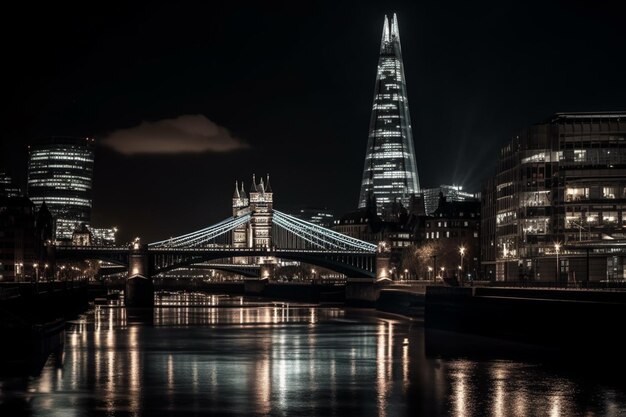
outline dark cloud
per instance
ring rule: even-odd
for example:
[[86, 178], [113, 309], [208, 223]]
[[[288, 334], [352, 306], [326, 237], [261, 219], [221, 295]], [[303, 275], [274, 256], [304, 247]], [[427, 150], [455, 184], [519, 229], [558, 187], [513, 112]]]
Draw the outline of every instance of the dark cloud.
[[123, 154], [129, 155], [140, 154], [164, 154], [214, 152], [229, 152], [247, 148], [250, 146], [232, 135], [229, 130], [216, 124], [202, 115], [184, 115], [176, 118], [160, 120], [155, 122], [144, 121], [137, 126], [131, 128], [116, 130], [100, 142]]

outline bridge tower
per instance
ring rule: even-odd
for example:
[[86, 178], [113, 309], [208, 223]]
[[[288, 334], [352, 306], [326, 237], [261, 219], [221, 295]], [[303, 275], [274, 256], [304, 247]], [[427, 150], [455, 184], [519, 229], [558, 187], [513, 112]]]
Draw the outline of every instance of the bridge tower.
[[[243, 181], [241, 184], [241, 189], [239, 189], [237, 180], [236, 182], [232, 200], [233, 217], [238, 217], [247, 214], [250, 210], [248, 197], [245, 191]], [[232, 243], [234, 247], [241, 248], [248, 247], [248, 234], [249, 224], [246, 223], [236, 228], [232, 232]]]
[[154, 292], [149, 260], [148, 245], [140, 243], [139, 237], [129, 247], [128, 274], [125, 291], [125, 303], [126, 307], [152, 308], [154, 304]]
[[271, 230], [272, 229], [273, 193], [269, 181], [269, 174], [265, 184], [262, 177], [258, 185], [253, 175], [249, 201], [251, 214], [250, 228], [250, 247], [257, 248], [268, 248], [272, 246]]

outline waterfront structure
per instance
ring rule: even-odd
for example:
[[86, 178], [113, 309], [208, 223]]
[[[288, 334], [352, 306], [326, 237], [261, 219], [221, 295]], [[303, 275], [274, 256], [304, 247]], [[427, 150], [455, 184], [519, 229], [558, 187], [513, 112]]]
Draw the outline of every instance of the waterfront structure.
[[15, 185], [12, 178], [8, 173], [0, 171], [0, 197], [4, 196], [5, 197], [18, 197], [22, 195], [20, 188]]
[[316, 224], [323, 227], [331, 227], [334, 222], [334, 215], [333, 211], [325, 207], [304, 207], [293, 211], [291, 214], [296, 217], [306, 221], [313, 224]]
[[401, 202], [406, 208], [412, 196], [419, 193], [420, 189], [414, 147], [405, 76], [401, 52], [400, 38], [397, 17], [394, 13], [392, 20], [385, 16], [379, 58], [369, 132], [358, 207], [362, 209], [369, 205], [375, 205], [377, 214], [387, 219], [393, 202]]
[[[151, 280], [153, 276], [160, 275], [179, 268], [208, 268], [231, 272], [248, 277], [272, 278], [278, 259], [307, 264], [315, 266], [311, 272], [314, 277], [320, 277], [321, 269], [334, 271], [335, 276], [341, 275], [350, 278], [370, 278], [373, 285], [375, 278], [382, 279], [388, 277], [388, 257], [377, 250], [378, 246], [305, 221], [276, 210], [273, 205], [273, 192], [268, 177], [257, 182], [253, 175], [252, 185], [247, 193], [237, 182], [232, 197], [232, 216], [215, 224], [193, 232], [148, 244], [143, 244], [138, 237], [129, 246], [95, 246], [91, 241], [93, 233], [86, 227], [77, 231], [75, 244], [58, 244], [49, 246], [49, 255], [56, 263], [62, 260], [71, 261], [86, 259], [114, 264], [119, 267], [101, 269], [100, 274], [121, 272], [119, 266], [127, 267], [127, 306], [151, 306], [153, 301]], [[263, 287], [265, 281], [256, 280], [246, 291], [257, 291]]]
[[71, 239], [74, 231], [81, 223], [89, 224], [91, 216], [92, 200], [92, 184], [94, 161], [94, 138], [51, 137], [29, 147], [28, 176], [28, 196], [36, 206], [46, 203], [55, 220], [55, 239]]
[[440, 194], [442, 194], [446, 197], [447, 201], [469, 201], [467, 200], [478, 201], [480, 198], [480, 193], [474, 193], [463, 191], [463, 187], [459, 185], [440, 185], [439, 187], [429, 188], [422, 188], [421, 191], [424, 197], [425, 212], [429, 215], [433, 213], [438, 208], [439, 204]]
[[620, 281], [626, 278], [626, 112], [606, 112], [602, 113], [558, 113], [545, 121], [526, 128], [501, 149], [494, 185], [485, 189], [491, 195], [483, 199], [485, 212], [495, 200], [497, 215], [482, 227], [495, 230], [495, 250], [496, 280], [560, 281], [565, 282]]

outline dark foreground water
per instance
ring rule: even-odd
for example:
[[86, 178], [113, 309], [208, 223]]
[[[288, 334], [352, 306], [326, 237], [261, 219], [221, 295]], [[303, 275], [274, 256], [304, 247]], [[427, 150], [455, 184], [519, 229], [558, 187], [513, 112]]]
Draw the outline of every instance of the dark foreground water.
[[[211, 415], [260, 416], [593, 416], [626, 416], [626, 398], [620, 378], [605, 376], [603, 372], [588, 372], [593, 358], [580, 358], [570, 365], [549, 365], [528, 357], [524, 347], [463, 340], [452, 334], [426, 334], [420, 324], [368, 311], [251, 301], [234, 298], [198, 295], [165, 297], [162, 301], [167, 307], [156, 309], [153, 318], [133, 317], [123, 308], [99, 308], [72, 324], [68, 332], [63, 352], [51, 356], [38, 376], [0, 376], [0, 415], [74, 416]], [[478, 359], [509, 356], [519, 359]], [[616, 373], [608, 367], [607, 375]]]

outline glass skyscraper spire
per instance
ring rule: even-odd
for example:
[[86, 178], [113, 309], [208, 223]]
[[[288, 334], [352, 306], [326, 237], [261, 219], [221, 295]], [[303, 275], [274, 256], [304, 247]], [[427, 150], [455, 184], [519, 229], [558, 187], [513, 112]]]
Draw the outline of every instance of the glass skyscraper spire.
[[406, 208], [412, 195], [419, 193], [419, 185], [408, 103], [397, 18], [395, 13], [391, 22], [385, 15], [370, 126], [358, 208], [364, 208], [375, 201], [378, 214], [385, 216], [395, 201], [401, 202]]

